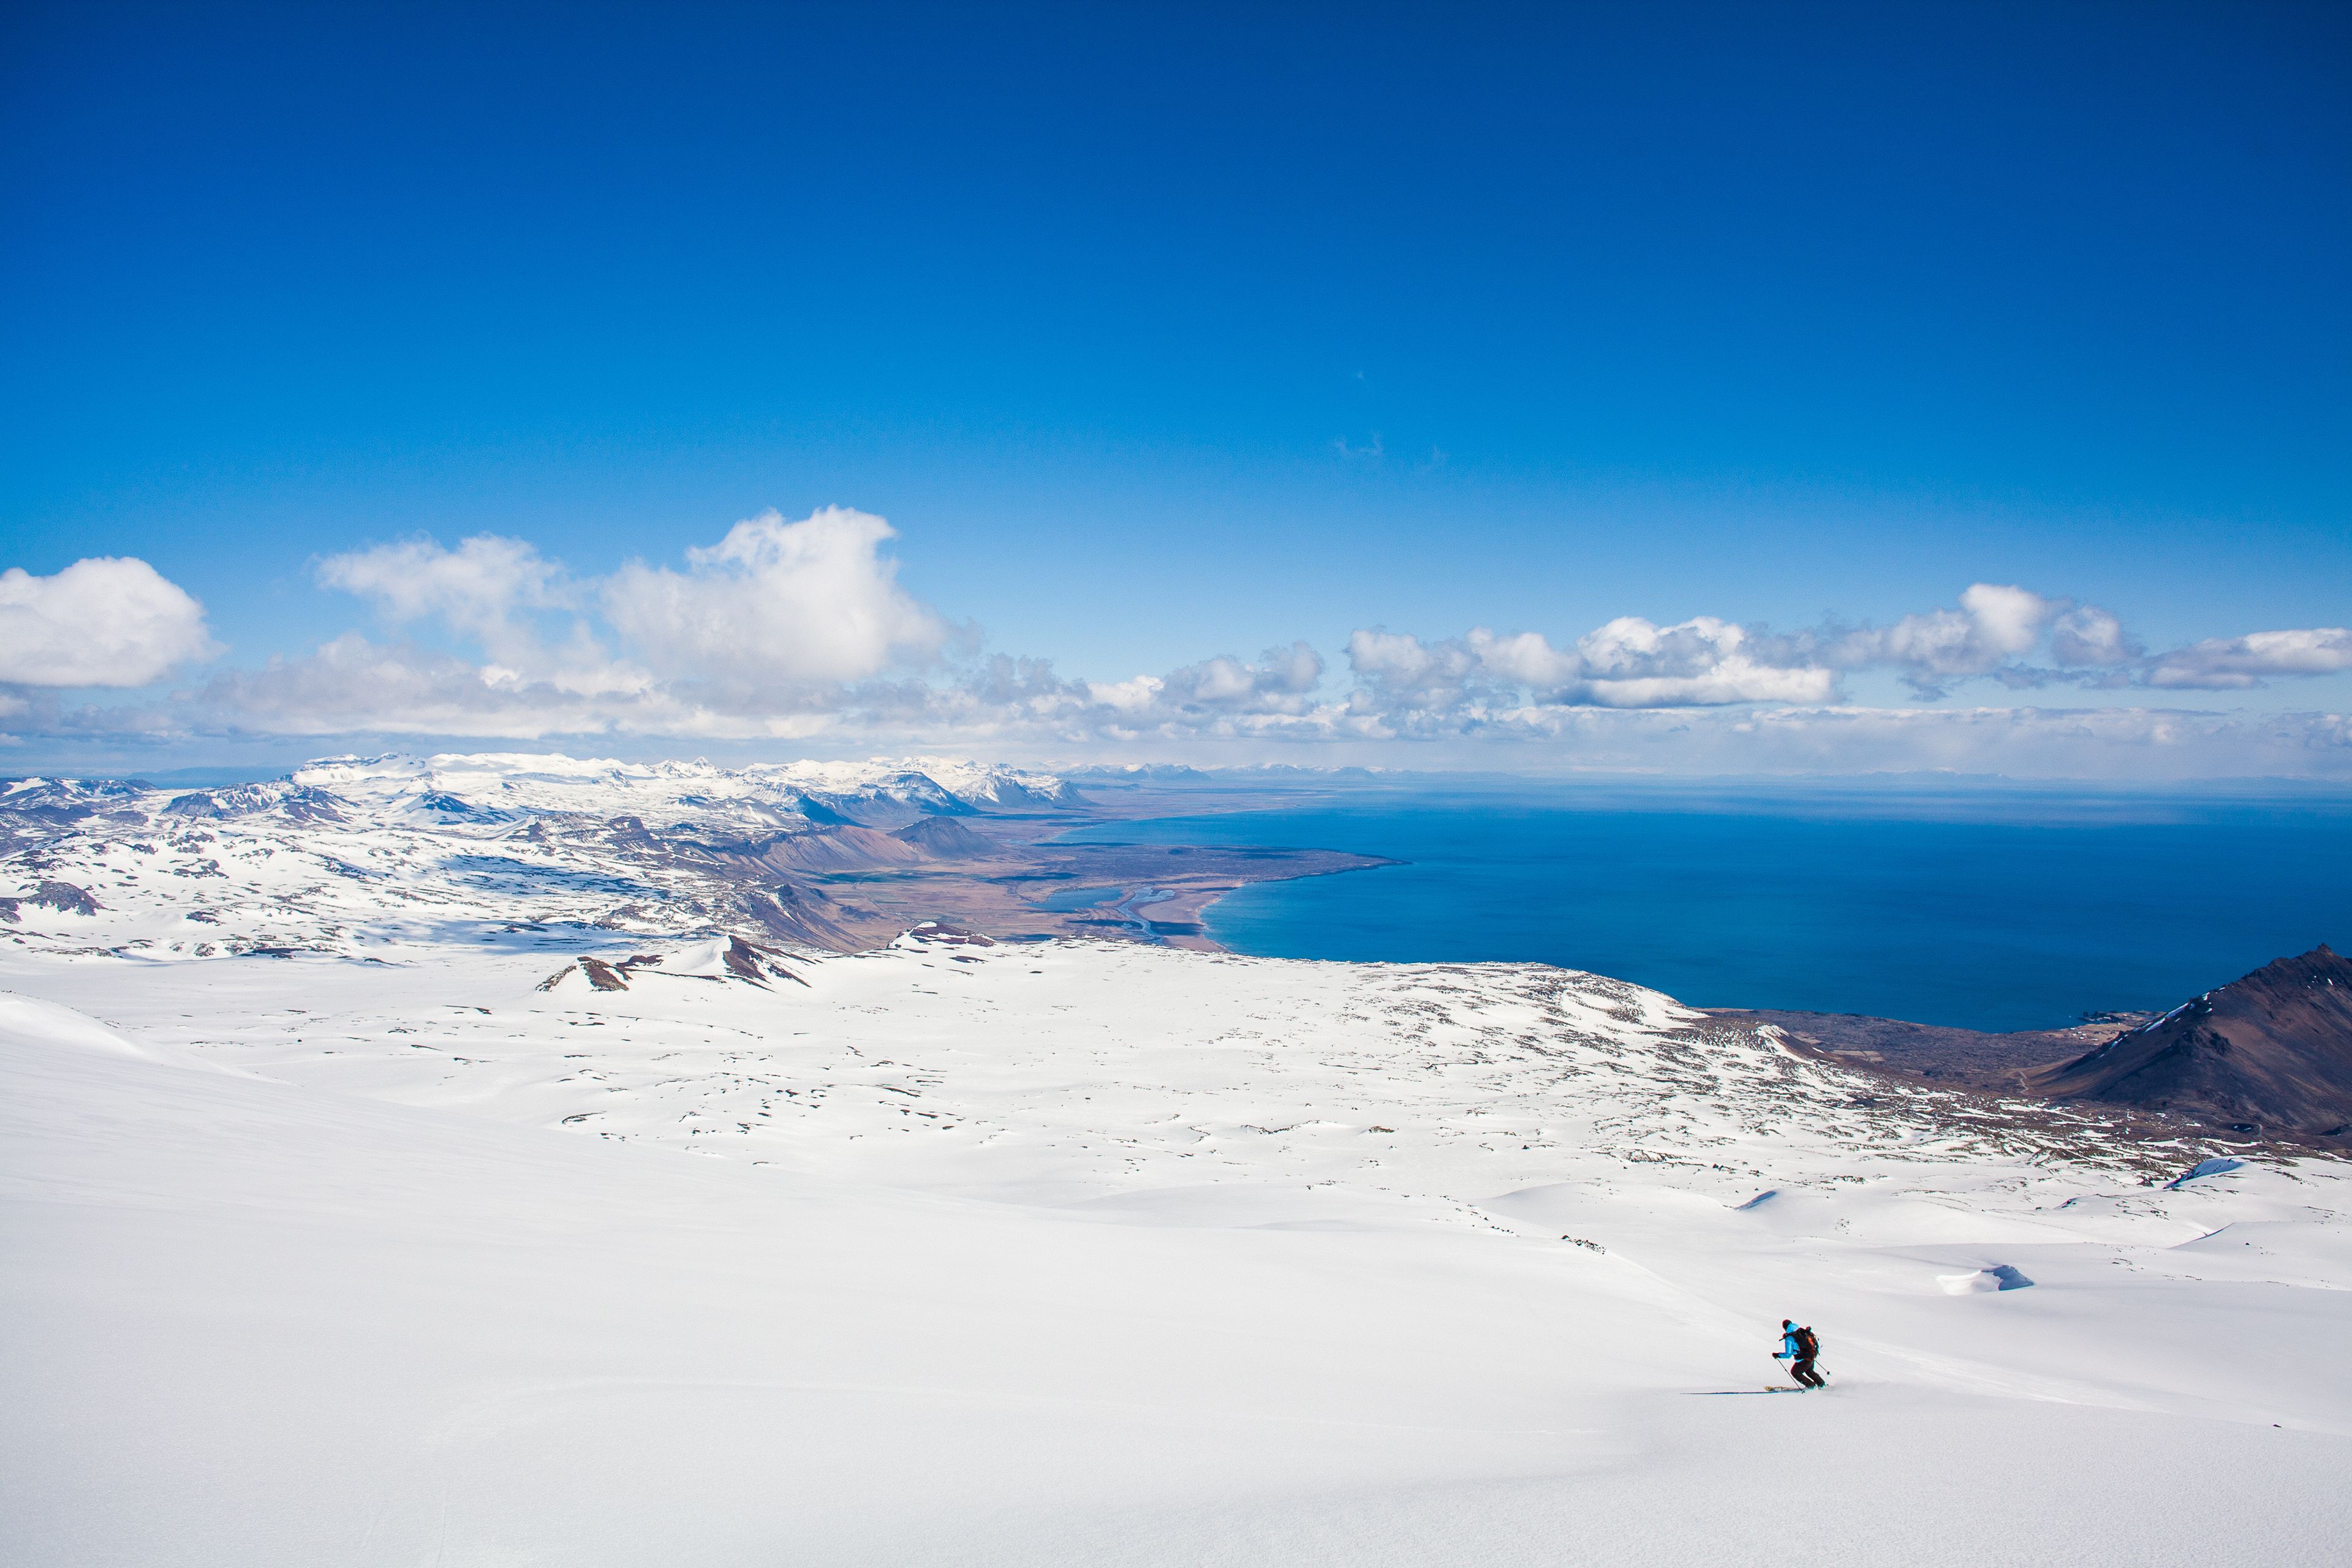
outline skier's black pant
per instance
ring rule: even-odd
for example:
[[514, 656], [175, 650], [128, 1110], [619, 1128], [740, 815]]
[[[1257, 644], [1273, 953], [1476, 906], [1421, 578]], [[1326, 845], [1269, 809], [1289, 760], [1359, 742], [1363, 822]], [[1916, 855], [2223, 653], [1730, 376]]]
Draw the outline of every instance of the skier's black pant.
[[1797, 1359], [1791, 1365], [1790, 1370], [1793, 1376], [1800, 1384], [1809, 1388], [1822, 1387], [1825, 1382], [1814, 1370], [1812, 1356]]

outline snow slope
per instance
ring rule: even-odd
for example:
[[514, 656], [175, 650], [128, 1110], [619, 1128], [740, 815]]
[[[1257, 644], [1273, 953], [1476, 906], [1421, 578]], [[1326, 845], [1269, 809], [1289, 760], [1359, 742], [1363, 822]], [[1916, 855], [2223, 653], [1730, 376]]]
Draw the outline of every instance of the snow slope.
[[[2335, 1563], [2351, 1520], [2352, 1186], [2338, 1164], [2216, 1161], [2105, 1144], [2091, 1124], [2028, 1129], [1969, 1103], [1865, 1083], [1622, 983], [1540, 967], [1303, 965], [1108, 943], [974, 946], [932, 931], [863, 955], [792, 955], [796, 983], [737, 978], [711, 936], [547, 924], [548, 878], [454, 870], [423, 852], [369, 878], [271, 872], [401, 842], [405, 805], [340, 789], [347, 821], [289, 824], [214, 914], [226, 929], [278, 931], [289, 957], [172, 950], [167, 923], [211, 883], [68, 843], [50, 852], [114, 867], [96, 916], [29, 907], [0, 947], [1, 1556], [21, 1563]], [[1820, 1329], [1831, 1390], [1766, 1398], [1782, 1315]], [[625, 990], [593, 990], [574, 958], [633, 962]]]

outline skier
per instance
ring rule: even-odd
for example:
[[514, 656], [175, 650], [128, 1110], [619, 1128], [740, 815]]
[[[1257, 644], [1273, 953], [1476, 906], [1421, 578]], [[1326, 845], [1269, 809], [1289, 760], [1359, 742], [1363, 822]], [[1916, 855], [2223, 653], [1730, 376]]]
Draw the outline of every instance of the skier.
[[1790, 1371], [1799, 1384], [1807, 1389], [1822, 1387], [1826, 1382], [1814, 1369], [1814, 1362], [1819, 1353], [1819, 1342], [1811, 1328], [1799, 1326], [1791, 1320], [1783, 1320], [1783, 1351], [1775, 1354], [1775, 1358], [1790, 1360]]

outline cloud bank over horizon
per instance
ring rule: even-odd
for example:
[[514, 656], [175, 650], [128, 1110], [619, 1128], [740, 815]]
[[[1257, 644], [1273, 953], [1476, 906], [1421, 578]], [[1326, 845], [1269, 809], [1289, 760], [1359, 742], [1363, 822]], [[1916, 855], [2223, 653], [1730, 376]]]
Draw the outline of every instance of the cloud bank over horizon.
[[[11, 745], [140, 749], [292, 739], [612, 740], [845, 750], [896, 745], [1066, 759], [1388, 760], [1396, 765], [1733, 773], [1939, 770], [2053, 777], [2352, 776], [2352, 717], [2327, 712], [2194, 711], [2130, 694], [2231, 693], [2352, 669], [2352, 630], [2324, 626], [2234, 632], [2151, 653], [2107, 608], [2011, 584], [1971, 583], [1953, 601], [1881, 624], [1832, 622], [1783, 632], [1702, 612], [1669, 625], [1622, 615], [1561, 644], [1541, 632], [1475, 626], [1446, 636], [1359, 626], [1332, 660], [1303, 639], [1108, 681], [1064, 677], [1047, 658], [1004, 653], [900, 586], [886, 519], [836, 506], [791, 522], [771, 509], [667, 565], [634, 560], [600, 578], [582, 578], [517, 537], [409, 538], [317, 559], [315, 582], [365, 604], [379, 623], [255, 665], [223, 664], [197, 601], [135, 558], [90, 558], [49, 577], [0, 573], [0, 730]], [[1846, 684], [1862, 675], [1892, 676], [1916, 700], [1900, 705], [1856, 700]], [[2070, 705], [2018, 702], [2016, 693], [2076, 693]], [[1932, 706], [1975, 690], [1990, 699], [1977, 706]]]

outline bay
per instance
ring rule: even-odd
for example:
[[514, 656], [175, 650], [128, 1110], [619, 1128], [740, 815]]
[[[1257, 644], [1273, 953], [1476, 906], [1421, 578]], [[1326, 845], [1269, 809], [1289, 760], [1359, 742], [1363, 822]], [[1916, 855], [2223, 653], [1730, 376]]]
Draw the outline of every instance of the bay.
[[1539, 961], [1622, 977], [1699, 1005], [1854, 1012], [1991, 1030], [2064, 1026], [2089, 1010], [2166, 1009], [2282, 956], [2352, 939], [2352, 802], [2326, 798], [2179, 799], [2024, 792], [1599, 789], [1503, 784], [1370, 788], [1284, 800], [1265, 809], [1102, 824], [1069, 835], [1074, 840], [1336, 849], [1404, 862], [1370, 871], [1248, 886], [1210, 906], [1207, 933], [1233, 951], [1270, 956], [1368, 961]]

